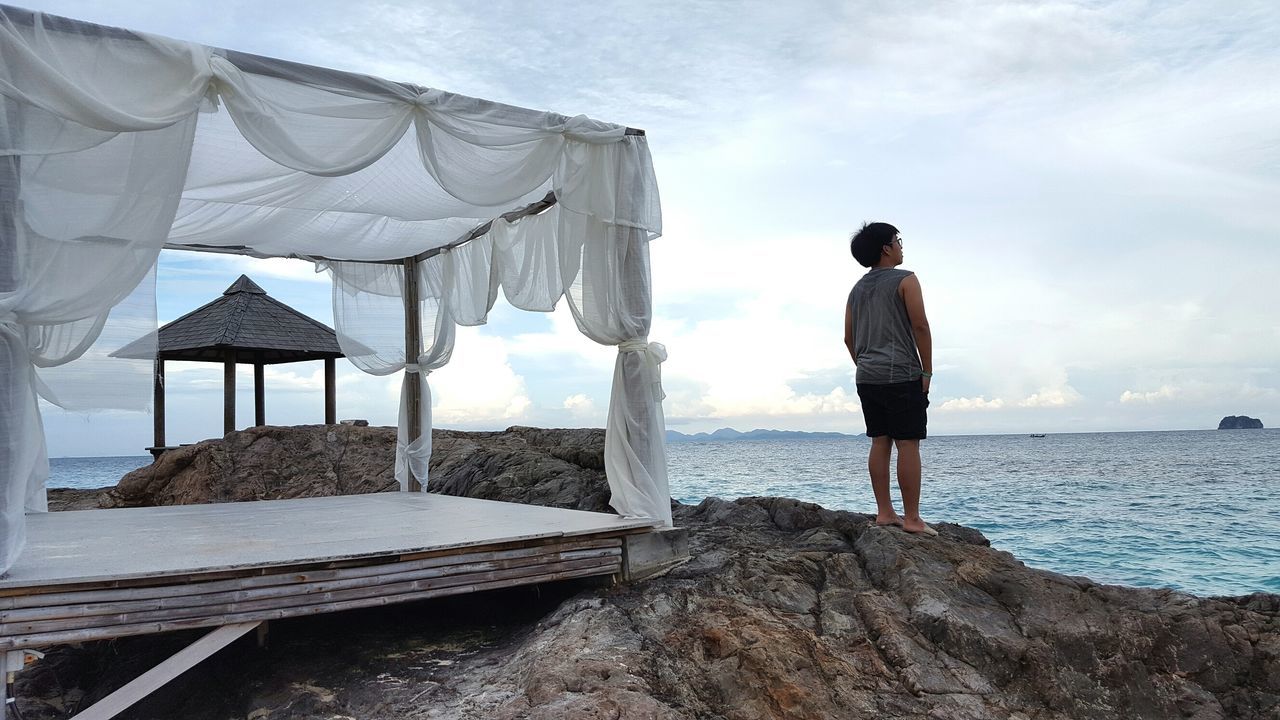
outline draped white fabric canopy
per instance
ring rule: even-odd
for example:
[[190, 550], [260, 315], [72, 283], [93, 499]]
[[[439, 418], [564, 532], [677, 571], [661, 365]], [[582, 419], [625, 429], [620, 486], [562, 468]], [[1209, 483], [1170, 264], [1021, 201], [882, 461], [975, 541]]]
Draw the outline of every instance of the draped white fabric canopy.
[[425, 482], [430, 446], [430, 401], [427, 373], [449, 362], [456, 325], [482, 324], [500, 291], [515, 307], [548, 312], [564, 296], [580, 330], [594, 341], [619, 347], [607, 426], [606, 463], [614, 508], [623, 515], [659, 518], [670, 525], [659, 368], [665, 349], [648, 341], [651, 307], [648, 242], [662, 233], [658, 191], [645, 136], [623, 126], [503, 105], [426, 88], [232, 52], [0, 6], [0, 429], [0, 572], [23, 548], [24, 511], [42, 511], [48, 468], [37, 395], [66, 408], [147, 408], [152, 370], [150, 362], [112, 358], [109, 353], [155, 331], [154, 266], [162, 247], [228, 251], [258, 256], [307, 258], [332, 275], [335, 325], [346, 356], [366, 373], [405, 373], [396, 474], [405, 488]]

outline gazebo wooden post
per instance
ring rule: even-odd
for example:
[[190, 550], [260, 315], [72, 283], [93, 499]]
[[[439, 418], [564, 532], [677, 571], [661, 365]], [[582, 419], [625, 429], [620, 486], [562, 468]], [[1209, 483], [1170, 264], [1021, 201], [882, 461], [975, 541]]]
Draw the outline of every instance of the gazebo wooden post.
[[236, 384], [236, 351], [232, 349], [227, 349], [224, 356], [224, 435], [235, 430], [236, 420], [235, 406]]
[[[404, 282], [403, 291], [405, 314], [406, 363], [417, 363], [421, 350], [417, 273], [417, 257], [406, 257], [403, 263]], [[419, 373], [406, 373], [407, 388], [406, 392], [408, 419], [408, 443], [413, 444], [422, 434], [420, 414], [421, 399], [421, 385]], [[407, 491], [419, 493], [422, 489], [421, 484], [410, 470]]]
[[264, 366], [262, 352], [255, 353], [254, 372], [255, 414], [255, 426], [262, 426], [266, 424], [265, 415], [264, 376]]
[[162, 452], [166, 442], [165, 433], [166, 420], [165, 415], [165, 367], [163, 358], [157, 357], [155, 361], [154, 383], [153, 444], [153, 454], [157, 459]]
[[336, 423], [336, 359], [327, 357], [324, 361], [325, 394], [324, 403], [325, 425], [332, 425]]

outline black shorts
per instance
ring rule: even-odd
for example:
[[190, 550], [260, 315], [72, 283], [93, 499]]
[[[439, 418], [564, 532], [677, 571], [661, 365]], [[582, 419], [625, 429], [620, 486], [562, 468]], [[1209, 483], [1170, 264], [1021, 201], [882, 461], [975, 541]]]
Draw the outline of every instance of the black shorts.
[[925, 439], [927, 435], [927, 417], [928, 397], [923, 388], [921, 380], [889, 384], [856, 384], [867, 429], [866, 436], [873, 437], [887, 436], [900, 440]]

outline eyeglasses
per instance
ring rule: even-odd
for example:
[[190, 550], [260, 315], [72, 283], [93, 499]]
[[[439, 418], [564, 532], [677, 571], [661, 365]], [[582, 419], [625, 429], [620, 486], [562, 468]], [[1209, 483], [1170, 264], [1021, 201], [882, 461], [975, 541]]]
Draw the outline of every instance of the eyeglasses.
[[888, 244], [891, 245], [895, 242], [897, 242], [899, 248], [902, 248], [904, 245], [903, 239], [901, 237], [897, 237]]

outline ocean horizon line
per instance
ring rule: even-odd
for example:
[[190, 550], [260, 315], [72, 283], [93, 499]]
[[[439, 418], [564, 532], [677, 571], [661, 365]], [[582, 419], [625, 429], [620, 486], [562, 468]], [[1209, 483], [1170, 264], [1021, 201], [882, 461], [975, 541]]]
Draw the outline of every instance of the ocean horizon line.
[[[954, 437], [959, 438], [998, 437], [1042, 435], [1048, 436], [1059, 435], [1104, 435], [1194, 432], [1224, 432], [1216, 428], [1204, 428], [1145, 430], [1096, 430], [1001, 432], [979, 433], [931, 433], [930, 438]], [[801, 430], [783, 430], [775, 428], [758, 428], [747, 431], [737, 431], [733, 428], [717, 428], [717, 430], [728, 429], [744, 433], [760, 430], [771, 432], [804, 433], [818, 435], [836, 435], [852, 438], [864, 438], [866, 433], [852, 433], [830, 430], [809, 431]], [[146, 452], [134, 454], [95, 455], [70, 455], [50, 456], [49, 460], [113, 458], [130, 458], [149, 457]], [[472, 429], [462, 430], [458, 428], [438, 428], [436, 429], [460, 430], [466, 432], [496, 432], [501, 430], [486, 429], [482, 430]], [[1243, 430], [1231, 430], [1226, 432], [1250, 432], [1276, 430], [1273, 426], [1259, 429]], [[716, 438], [695, 438], [696, 441], [735, 441]], [[696, 433], [686, 433], [676, 430], [687, 437], [694, 438]], [[187, 444], [192, 444], [220, 438], [207, 438]], [[803, 440], [804, 436], [800, 436], [782, 439]], [[716, 431], [698, 431], [704, 435]]]

